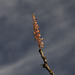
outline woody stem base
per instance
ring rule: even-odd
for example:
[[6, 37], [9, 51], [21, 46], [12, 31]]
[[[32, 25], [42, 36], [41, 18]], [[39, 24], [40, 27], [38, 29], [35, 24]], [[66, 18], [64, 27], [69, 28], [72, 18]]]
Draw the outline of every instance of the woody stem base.
[[49, 67], [47, 63], [46, 57], [45, 57], [41, 48], [40, 47], [39, 52], [44, 62], [45, 63], [40, 65], [44, 67], [42, 68], [46, 68], [46, 69], [51, 75], [55, 75]]

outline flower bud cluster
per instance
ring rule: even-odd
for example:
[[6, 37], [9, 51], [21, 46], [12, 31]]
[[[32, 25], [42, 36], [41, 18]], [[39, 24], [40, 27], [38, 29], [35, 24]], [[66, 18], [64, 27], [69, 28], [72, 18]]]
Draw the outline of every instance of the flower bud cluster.
[[34, 32], [33, 32], [36, 40], [38, 43], [38, 47], [41, 48], [42, 47], [43, 49], [43, 44], [45, 43], [42, 42], [43, 38], [40, 38], [41, 36], [39, 28], [36, 20], [38, 19], [35, 19], [35, 13], [33, 13], [32, 17], [33, 17], [32, 21], [33, 19], [33, 28]]

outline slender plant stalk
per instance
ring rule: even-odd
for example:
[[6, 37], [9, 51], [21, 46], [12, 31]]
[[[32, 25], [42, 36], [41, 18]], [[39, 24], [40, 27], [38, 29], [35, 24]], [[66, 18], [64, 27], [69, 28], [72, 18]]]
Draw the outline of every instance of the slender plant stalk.
[[43, 38], [40, 38], [41, 34], [40, 33], [39, 27], [36, 20], [38, 19], [35, 19], [35, 14], [34, 12], [32, 16], [33, 18], [33, 27], [34, 33], [33, 31], [35, 38], [36, 42], [37, 41], [39, 49], [39, 54], [40, 52], [41, 57], [43, 60], [44, 64], [42, 64], [40, 65], [44, 68], [46, 68], [46, 69], [51, 75], [55, 75], [51, 69], [49, 67], [47, 63], [46, 57], [45, 57], [41, 48], [43, 48], [43, 44], [45, 43], [42, 42]]

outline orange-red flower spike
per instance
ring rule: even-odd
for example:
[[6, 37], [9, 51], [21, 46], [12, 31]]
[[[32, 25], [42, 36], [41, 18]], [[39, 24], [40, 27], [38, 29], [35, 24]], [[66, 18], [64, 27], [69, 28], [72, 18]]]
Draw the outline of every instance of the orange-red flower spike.
[[36, 20], [38, 19], [35, 19], [35, 14], [34, 12], [32, 16], [33, 18], [33, 26], [34, 34], [35, 38], [38, 43], [38, 47], [40, 48], [41, 46], [43, 49], [43, 44], [45, 44], [41, 41], [44, 39], [39, 37], [41, 36], [40, 31]]

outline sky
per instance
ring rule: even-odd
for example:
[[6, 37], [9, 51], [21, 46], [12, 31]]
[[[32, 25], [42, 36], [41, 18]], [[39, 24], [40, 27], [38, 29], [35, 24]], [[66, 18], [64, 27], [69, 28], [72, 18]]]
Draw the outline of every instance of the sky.
[[41, 64], [43, 64], [43, 61], [38, 51], [39, 51], [39, 49], [36, 42], [34, 38], [33, 31], [33, 26], [32, 15], [34, 12], [36, 17], [40, 28], [39, 27], [42, 36], [40, 36], [44, 38], [43, 43], [44, 41], [44, 48], [42, 49], [44, 54], [45, 55], [49, 66], [53, 71], [55, 74], [56, 75], [75, 75], [75, 0], [0, 0], [0, 75], [50, 75], [46, 69], [42, 68]]

